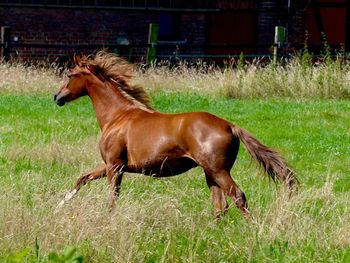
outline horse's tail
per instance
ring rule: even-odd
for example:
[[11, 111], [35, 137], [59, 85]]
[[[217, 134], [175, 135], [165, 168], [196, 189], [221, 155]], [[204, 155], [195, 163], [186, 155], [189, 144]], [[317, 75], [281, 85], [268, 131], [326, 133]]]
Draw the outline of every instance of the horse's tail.
[[294, 173], [287, 165], [283, 157], [279, 155], [276, 151], [266, 146], [260, 142], [253, 136], [245, 130], [233, 124], [231, 127], [233, 134], [237, 136], [244, 144], [248, 152], [252, 157], [255, 160], [263, 167], [265, 172], [275, 181], [281, 181], [292, 191], [296, 191], [298, 181]]

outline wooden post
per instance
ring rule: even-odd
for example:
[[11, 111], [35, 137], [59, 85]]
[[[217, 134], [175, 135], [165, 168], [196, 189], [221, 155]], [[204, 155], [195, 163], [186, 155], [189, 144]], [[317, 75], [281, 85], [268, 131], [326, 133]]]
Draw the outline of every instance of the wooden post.
[[156, 46], [158, 42], [158, 39], [159, 25], [154, 23], [150, 23], [149, 26], [148, 44], [151, 45], [148, 49], [147, 54], [147, 63], [150, 64], [154, 63], [154, 62], [156, 58]]
[[8, 26], [2, 26], [1, 29], [1, 58], [5, 60], [6, 61], [9, 59], [10, 55], [10, 36], [11, 28]]
[[285, 42], [286, 32], [286, 31], [285, 27], [280, 26], [276, 26], [275, 29], [274, 49], [273, 56], [273, 61], [275, 65], [280, 56], [282, 48]]

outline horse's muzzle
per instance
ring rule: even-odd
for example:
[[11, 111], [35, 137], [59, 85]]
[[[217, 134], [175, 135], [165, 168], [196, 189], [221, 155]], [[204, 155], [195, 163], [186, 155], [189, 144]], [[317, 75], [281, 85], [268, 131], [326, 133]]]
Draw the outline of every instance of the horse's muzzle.
[[63, 106], [65, 103], [64, 99], [63, 101], [61, 94], [60, 96], [60, 93], [56, 93], [55, 95], [54, 93], [54, 99], [55, 103], [59, 106]]

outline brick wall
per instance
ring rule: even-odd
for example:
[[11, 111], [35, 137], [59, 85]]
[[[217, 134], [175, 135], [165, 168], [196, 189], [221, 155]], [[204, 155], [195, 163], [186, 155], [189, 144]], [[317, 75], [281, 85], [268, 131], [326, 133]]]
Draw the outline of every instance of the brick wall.
[[203, 46], [206, 42], [206, 19], [204, 14], [193, 13], [189, 13], [181, 16], [180, 25], [181, 28], [186, 29], [181, 32], [181, 37], [182, 39], [186, 39], [188, 43], [195, 45], [195, 47], [187, 51], [193, 54], [204, 54], [204, 48], [202, 47], [198, 47], [199, 45]]
[[[273, 45], [274, 39], [274, 30], [275, 26], [283, 26], [288, 28], [288, 42], [291, 47], [298, 46], [303, 42], [304, 36], [304, 32], [303, 9], [305, 6], [305, 2], [299, 0], [291, 1], [291, 5], [288, 12], [287, 1], [264, 0], [260, 0], [258, 7], [259, 12], [258, 15], [258, 43], [262, 45]], [[260, 52], [267, 51], [266, 49], [260, 49]]]
[[[20, 44], [30, 44], [41, 43], [61, 45], [82, 45], [78, 47], [28, 47], [17, 47], [12, 50], [14, 55], [26, 59], [39, 59], [48, 58], [53, 61], [56, 57], [66, 57], [78, 52], [90, 53], [99, 47], [119, 44], [116, 39], [121, 35], [126, 36], [131, 44], [141, 45], [147, 43], [149, 23], [157, 23], [159, 14], [166, 11], [156, 10], [144, 10], [101, 8], [53, 7], [40, 7], [1, 5], [0, 10], [0, 26], [10, 26], [12, 31], [12, 37], [17, 36]], [[275, 25], [286, 25], [287, 19], [279, 19], [281, 10], [286, 10], [286, 1], [261, 0], [257, 1], [220, 0], [215, 8], [237, 9], [240, 15], [249, 10], [256, 10], [256, 30], [253, 34], [256, 40], [253, 44], [265, 45], [268, 47], [255, 50], [262, 55], [269, 52], [268, 46], [273, 44], [274, 29]], [[217, 9], [210, 12], [193, 11], [181, 12], [174, 13], [179, 17], [178, 23], [179, 31], [179, 40], [186, 40], [186, 47], [181, 48], [180, 53], [193, 54], [205, 54], [204, 44], [209, 43], [218, 43], [213, 39], [208, 39], [208, 17], [213, 13], [220, 15]], [[294, 6], [293, 13], [289, 22], [289, 41], [293, 43], [302, 43], [304, 32], [302, 13], [298, 6]], [[146, 48], [140, 47], [133, 49], [133, 54], [139, 56], [146, 56]], [[168, 49], [158, 50], [164, 54], [171, 54], [172, 50]], [[291, 3], [302, 2], [298, 0]], [[236, 25], [240, 27], [245, 25]]]
[[[277, 24], [277, 5], [276, 1], [260, 1], [259, 5], [258, 22], [258, 43], [262, 45], [271, 45], [273, 44], [274, 34], [274, 28]], [[260, 49], [260, 52], [264, 50]]]
[[[27, 59], [33, 59], [42, 58], [46, 56], [50, 58], [61, 56], [71, 55], [75, 52], [92, 52], [99, 45], [101, 46], [116, 45], [118, 36], [121, 34], [127, 37], [131, 44], [146, 44], [148, 36], [148, 24], [157, 21], [157, 15], [153, 12], [148, 12], [113, 10], [62, 8], [12, 7], [8, 7], [4, 8], [0, 7], [0, 25], [11, 26], [11, 37], [18, 36], [18, 44], [24, 43], [29, 44], [38, 43], [72, 45], [91, 45], [91, 47], [75, 48], [27, 48], [19, 47], [12, 50], [18, 56]], [[145, 53], [145, 49], [135, 51]]]

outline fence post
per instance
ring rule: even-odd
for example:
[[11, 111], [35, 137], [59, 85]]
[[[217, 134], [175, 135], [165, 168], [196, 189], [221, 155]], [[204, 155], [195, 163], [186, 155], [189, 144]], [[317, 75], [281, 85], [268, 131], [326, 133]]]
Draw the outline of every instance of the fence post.
[[154, 23], [150, 23], [149, 26], [148, 44], [152, 46], [148, 47], [147, 54], [147, 63], [150, 64], [154, 62], [156, 58], [156, 47], [158, 40], [159, 25]]
[[273, 61], [275, 65], [280, 57], [281, 51], [284, 45], [285, 41], [286, 32], [286, 28], [281, 26], [276, 26], [275, 29], [274, 48], [273, 57]]
[[10, 36], [11, 28], [8, 26], [2, 26], [1, 29], [1, 58], [5, 60], [6, 61], [9, 59], [10, 55]]

